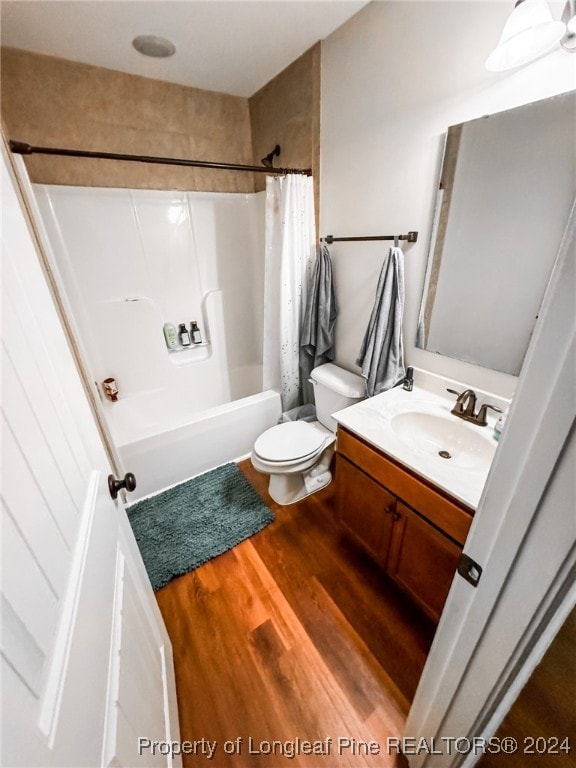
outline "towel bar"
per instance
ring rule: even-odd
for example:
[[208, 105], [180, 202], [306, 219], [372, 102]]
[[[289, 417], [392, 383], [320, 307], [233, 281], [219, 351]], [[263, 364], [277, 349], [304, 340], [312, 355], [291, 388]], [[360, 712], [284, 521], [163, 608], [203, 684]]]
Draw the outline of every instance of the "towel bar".
[[402, 235], [388, 235], [368, 236], [336, 237], [332, 235], [328, 235], [324, 238], [320, 238], [320, 241], [331, 245], [333, 242], [352, 241], [383, 241], [404, 240], [410, 243], [413, 243], [417, 242], [418, 236], [418, 231], [410, 231], [406, 234]]

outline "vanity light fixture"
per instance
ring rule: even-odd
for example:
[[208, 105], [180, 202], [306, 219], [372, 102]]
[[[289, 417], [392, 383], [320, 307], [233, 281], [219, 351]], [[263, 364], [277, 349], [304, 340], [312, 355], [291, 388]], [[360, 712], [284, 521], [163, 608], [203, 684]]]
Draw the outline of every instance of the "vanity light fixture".
[[574, 51], [576, 47], [576, 0], [567, 0], [562, 16], [562, 20], [554, 21], [547, 0], [518, 0], [505, 25], [498, 45], [486, 59], [486, 69], [493, 71], [500, 71], [512, 69], [528, 63], [551, 51], [559, 42], [567, 51]]
[[165, 38], [153, 35], [140, 35], [133, 39], [132, 46], [140, 53], [147, 56], [157, 58], [163, 58], [172, 56], [176, 51], [175, 45], [169, 40]]

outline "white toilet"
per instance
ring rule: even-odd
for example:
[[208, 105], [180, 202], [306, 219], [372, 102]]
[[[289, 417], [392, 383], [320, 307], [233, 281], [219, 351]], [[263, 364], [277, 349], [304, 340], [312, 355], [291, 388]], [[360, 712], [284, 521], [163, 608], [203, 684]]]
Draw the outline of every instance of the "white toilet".
[[365, 398], [365, 382], [362, 378], [331, 363], [327, 363], [314, 369], [311, 374], [314, 387], [317, 421], [311, 423], [300, 421], [282, 423], [267, 430], [256, 439], [251, 456], [252, 465], [257, 471], [270, 475], [269, 490], [270, 496], [280, 505], [291, 504], [328, 485], [332, 478], [330, 467], [335, 445], [337, 423], [330, 415]]

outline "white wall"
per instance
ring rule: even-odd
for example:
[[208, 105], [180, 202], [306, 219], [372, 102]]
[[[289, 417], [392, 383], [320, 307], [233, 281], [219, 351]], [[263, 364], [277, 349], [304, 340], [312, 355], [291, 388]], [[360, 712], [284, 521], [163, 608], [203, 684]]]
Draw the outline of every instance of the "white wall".
[[[514, 377], [417, 349], [414, 344], [444, 137], [448, 126], [576, 88], [576, 57], [560, 50], [522, 69], [506, 73], [488, 73], [483, 62], [496, 43], [513, 4], [505, 2], [377, 2], [372, 3], [322, 43], [321, 177], [321, 235], [391, 234], [419, 230], [419, 239], [416, 245], [405, 245], [406, 265], [405, 347], [407, 363], [510, 397], [517, 381]], [[335, 244], [331, 247], [340, 312], [337, 331], [337, 362], [356, 371], [355, 361], [372, 306], [377, 278], [385, 248], [382, 244]], [[555, 18], [560, 16], [563, 3], [552, 5]]]

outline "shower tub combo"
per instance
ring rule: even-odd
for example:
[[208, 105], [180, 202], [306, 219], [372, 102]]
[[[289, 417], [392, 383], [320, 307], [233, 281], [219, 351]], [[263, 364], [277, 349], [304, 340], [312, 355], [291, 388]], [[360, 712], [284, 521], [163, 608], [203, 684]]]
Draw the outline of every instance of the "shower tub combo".
[[[176, 192], [32, 185], [43, 236], [67, 301], [85, 359], [101, 401], [101, 410], [124, 469], [136, 475], [138, 486], [131, 499], [140, 498], [226, 462], [248, 455], [257, 436], [279, 420], [281, 409], [279, 392], [263, 387], [264, 194]], [[169, 351], [162, 332], [165, 322], [189, 325], [194, 319], [199, 325], [202, 343]], [[119, 392], [117, 403], [105, 399], [101, 382], [110, 377], [116, 380]]]

